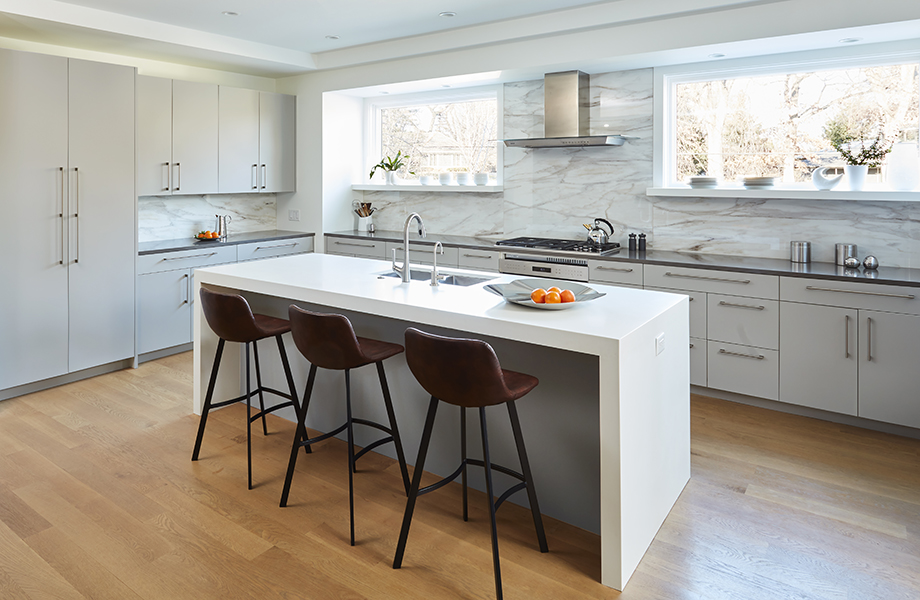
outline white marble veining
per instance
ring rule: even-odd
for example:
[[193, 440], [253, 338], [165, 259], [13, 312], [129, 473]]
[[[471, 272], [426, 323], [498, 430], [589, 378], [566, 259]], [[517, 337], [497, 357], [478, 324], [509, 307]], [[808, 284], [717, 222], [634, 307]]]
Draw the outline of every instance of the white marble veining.
[[[628, 232], [647, 233], [649, 247], [662, 250], [788, 259], [790, 240], [811, 240], [814, 261], [833, 262], [834, 243], [857, 243], [861, 258], [873, 253], [884, 266], [920, 267], [920, 203], [646, 197], [645, 190], [653, 184], [653, 72], [647, 69], [591, 75], [591, 134], [613, 133], [639, 137], [621, 147], [570, 149], [503, 149], [503, 194], [465, 194], [374, 192], [364, 196], [382, 211], [375, 214], [379, 227], [398, 230], [409, 211], [419, 212], [432, 232], [472, 236], [511, 237], [521, 235], [578, 238], [586, 234], [581, 225], [601, 216], [613, 223], [616, 232], [612, 239], [625, 245]], [[504, 84], [503, 128], [505, 138], [539, 137], [543, 135], [543, 81], [538, 80]]]
[[230, 231], [237, 232], [259, 231], [276, 228], [276, 202], [274, 194], [242, 194], [234, 195], [177, 196], [159, 197], [139, 197], [138, 202], [139, 243], [153, 241], [175, 239], [194, 236], [198, 231], [216, 229], [216, 214], [231, 215]]

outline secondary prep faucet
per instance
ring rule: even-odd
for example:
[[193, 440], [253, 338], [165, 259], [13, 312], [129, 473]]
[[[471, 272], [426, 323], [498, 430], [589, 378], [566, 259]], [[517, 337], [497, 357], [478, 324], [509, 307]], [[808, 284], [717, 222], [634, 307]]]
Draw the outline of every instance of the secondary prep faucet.
[[410, 280], [409, 253], [409, 228], [413, 219], [418, 220], [419, 234], [422, 238], [426, 238], [427, 234], [425, 226], [421, 217], [418, 213], [414, 212], [408, 216], [404, 226], [404, 260], [401, 268], [396, 265], [396, 254], [397, 250], [394, 247], [392, 255], [392, 267], [394, 271], [400, 274], [403, 282], [407, 284]]

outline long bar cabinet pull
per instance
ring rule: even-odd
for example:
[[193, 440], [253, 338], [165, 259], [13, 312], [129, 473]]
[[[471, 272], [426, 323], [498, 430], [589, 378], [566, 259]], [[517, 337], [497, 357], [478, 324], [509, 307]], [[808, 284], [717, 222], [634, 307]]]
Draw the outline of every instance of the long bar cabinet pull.
[[176, 173], [176, 180], [177, 184], [173, 191], [180, 191], [181, 185], [181, 164], [177, 161], [174, 166]]
[[375, 248], [377, 244], [368, 244], [352, 243], [335, 241], [334, 243], [335, 245], [348, 246], [360, 247], [367, 248]]
[[185, 290], [186, 292], [185, 297], [182, 303], [183, 305], [189, 303], [190, 294], [189, 283], [189, 276], [186, 272], [183, 276], [185, 280]]
[[58, 216], [61, 220], [61, 258], [59, 264], [63, 265], [65, 260], [65, 229], [66, 229], [64, 213], [64, 207], [66, 191], [66, 176], [64, 167], [60, 167], [61, 183], [61, 211]]
[[266, 165], [262, 163], [261, 168], [261, 189], [265, 189], [266, 187], [267, 171]]
[[850, 319], [849, 315], [845, 315], [845, 358], [850, 358], [849, 347], [849, 335]]
[[916, 296], [909, 294], [896, 294], [877, 292], [853, 290], [836, 289], [811, 286], [806, 286], [806, 290], [855, 294], [886, 297], [914, 300]]
[[720, 349], [718, 353], [723, 355], [739, 357], [753, 359], [757, 360], [761, 360], [765, 359], [765, 355], [753, 355], [741, 353], [737, 353], [724, 350], [725, 349]]
[[870, 363], [872, 360], [872, 319], [867, 316], [867, 359]]
[[597, 266], [596, 269], [600, 271], [610, 271], [617, 272], [630, 273], [635, 270], [631, 268], [619, 268], [611, 267]]
[[734, 283], [746, 284], [750, 284], [752, 280], [743, 280], [703, 276], [689, 275], [669, 272], [665, 272], [665, 276], [669, 277], [691, 279], [710, 281]]
[[75, 181], [74, 207], [74, 212], [73, 216], [75, 220], [75, 254], [74, 263], [79, 263], [80, 251], [80, 231], [79, 212], [80, 190], [80, 184], [79, 171], [78, 167], [74, 167]]
[[161, 191], [170, 191], [171, 184], [170, 177], [171, 173], [170, 168], [170, 162], [166, 162], [161, 164], [165, 169], [165, 178], [163, 173], [161, 170], [161, 183], [165, 182], [165, 186], [161, 187]]
[[165, 257], [160, 260], [165, 261], [183, 260], [191, 258], [208, 257], [213, 256], [217, 254], [215, 251], [210, 253], [206, 253], [193, 255], [185, 255], [177, 257]]
[[251, 171], [251, 182], [253, 191], [258, 189], [258, 164], [253, 164]]
[[751, 305], [731, 303], [723, 301], [720, 301], [719, 304], [721, 306], [741, 308], [756, 310], [765, 310], [766, 307], [762, 305]]
[[489, 255], [485, 255], [475, 254], [464, 253], [462, 257], [473, 258], [488, 259], [493, 258]]
[[283, 244], [268, 246], [257, 246], [254, 251], [281, 248], [292, 247], [296, 247], [298, 243], [293, 243]]

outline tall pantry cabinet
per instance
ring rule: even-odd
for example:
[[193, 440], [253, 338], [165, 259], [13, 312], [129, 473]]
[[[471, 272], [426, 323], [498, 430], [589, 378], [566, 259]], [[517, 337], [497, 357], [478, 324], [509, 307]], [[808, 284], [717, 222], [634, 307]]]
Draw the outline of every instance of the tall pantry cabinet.
[[135, 217], [134, 68], [0, 49], [0, 175], [5, 185], [0, 197], [0, 277], [4, 283], [0, 299], [0, 390], [41, 380], [132, 357], [134, 353]]

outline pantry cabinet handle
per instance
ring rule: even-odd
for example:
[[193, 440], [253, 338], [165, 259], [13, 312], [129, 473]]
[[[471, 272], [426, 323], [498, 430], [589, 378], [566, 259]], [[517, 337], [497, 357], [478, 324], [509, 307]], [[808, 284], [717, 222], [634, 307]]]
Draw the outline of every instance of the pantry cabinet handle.
[[352, 243], [335, 241], [333, 242], [335, 245], [348, 246], [368, 248], [375, 248], [377, 244], [368, 244]]
[[217, 254], [215, 251], [210, 253], [191, 255], [187, 255], [176, 257], [165, 257], [160, 260], [165, 261], [183, 260], [192, 258], [207, 257], [213, 256]]
[[66, 229], [64, 213], [65, 207], [64, 207], [66, 191], [65, 189], [66, 183], [66, 176], [64, 167], [60, 167], [61, 181], [61, 211], [58, 216], [61, 220], [61, 257], [60, 264], [63, 265], [65, 260], [65, 229]]
[[849, 347], [849, 333], [850, 319], [849, 315], [845, 315], [845, 358], [850, 358]]
[[75, 181], [74, 192], [74, 212], [73, 216], [75, 220], [75, 251], [74, 264], [79, 263], [80, 251], [80, 231], [79, 212], [80, 190], [80, 180], [78, 167], [74, 167]]
[[702, 276], [690, 275], [667, 272], [666, 271], [665, 276], [669, 277], [691, 279], [711, 281], [722, 282], [746, 284], [751, 283], [751, 280], [739, 280], [733, 279]]
[[253, 191], [258, 189], [258, 164], [253, 164], [251, 171], [251, 182]]
[[867, 361], [872, 362], [872, 319], [867, 316]]
[[161, 166], [165, 167], [165, 178], [162, 169], [161, 172], [161, 184], [165, 182], [166, 185], [161, 187], [161, 191], [170, 191], [171, 184], [170, 179], [171, 172], [170, 171], [170, 162], [166, 162], [161, 164]]
[[176, 172], [176, 180], [177, 184], [173, 191], [180, 191], [181, 185], [181, 166], [179, 162], [174, 165]]
[[805, 290], [856, 294], [865, 295], [887, 297], [914, 300], [916, 296], [909, 294], [896, 294], [877, 292], [827, 288], [811, 286], [806, 286]]
[[265, 249], [270, 249], [290, 247], [296, 247], [298, 243], [294, 242], [296, 243], [282, 244], [270, 246], [257, 246], [254, 251], [257, 251]]
[[719, 354], [730, 356], [740, 357], [752, 359], [761, 360], [765, 359], [765, 356], [761, 355], [752, 355], [740, 353], [730, 352], [723, 349], [719, 349]]
[[465, 253], [464, 252], [463, 257], [489, 259], [493, 257], [489, 255], [482, 255]]
[[267, 172], [266, 165], [262, 163], [261, 168], [261, 189], [265, 190], [266, 186]]
[[721, 306], [742, 308], [756, 310], [765, 310], [766, 307], [761, 305], [750, 305], [731, 303], [723, 301], [720, 301], [719, 304]]
[[190, 295], [189, 284], [189, 276], [187, 273], [182, 276], [185, 278], [185, 288], [186, 294], [182, 304], [188, 304], [189, 302]]
[[617, 268], [611, 267], [597, 266], [596, 269], [602, 271], [610, 271], [619, 272], [630, 273], [635, 270], [631, 268]]

